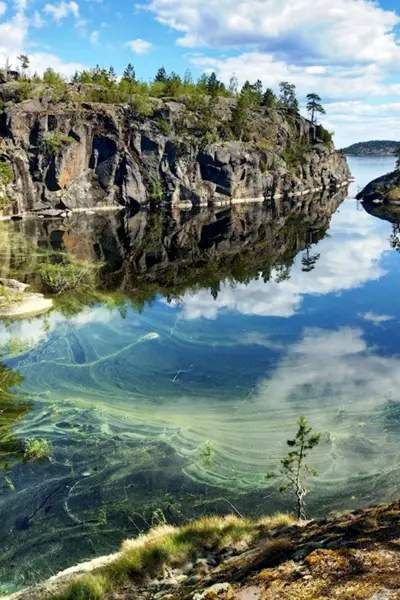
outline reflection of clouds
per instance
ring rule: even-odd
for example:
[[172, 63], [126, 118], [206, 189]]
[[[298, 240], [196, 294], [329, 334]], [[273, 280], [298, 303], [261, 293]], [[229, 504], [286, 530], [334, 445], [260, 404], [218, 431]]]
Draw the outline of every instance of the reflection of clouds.
[[[190, 320], [202, 317], [215, 320], [221, 310], [233, 310], [244, 314], [266, 316], [290, 317], [300, 308], [303, 296], [309, 294], [321, 295], [348, 290], [360, 286], [370, 280], [377, 280], [386, 273], [377, 263], [384, 252], [389, 249], [389, 242], [380, 235], [381, 224], [364, 212], [356, 211], [354, 202], [346, 202], [334, 217], [332, 224], [333, 237], [324, 239], [318, 246], [318, 252], [322, 254], [313, 271], [306, 273], [302, 272], [301, 257], [297, 258], [292, 269], [290, 280], [277, 283], [272, 280], [266, 283], [261, 280], [253, 280], [249, 285], [237, 284], [234, 288], [228, 284], [223, 284], [215, 302], [207, 290], [184, 294], [181, 303], [183, 310], [183, 318]], [[276, 278], [276, 271], [271, 277]]]
[[289, 347], [286, 355], [275, 370], [260, 385], [253, 409], [259, 416], [260, 422], [264, 418], [272, 424], [282, 423], [278, 431], [273, 431], [269, 441], [279, 445], [289, 436], [296, 418], [304, 414], [315, 429], [322, 432], [329, 431], [336, 449], [334, 454], [327, 454], [328, 449], [324, 442], [315, 454], [318, 468], [324, 479], [335, 478], [344, 478], [360, 473], [370, 474], [394, 468], [398, 465], [398, 442], [388, 438], [387, 423], [383, 418], [383, 410], [388, 407], [388, 402], [400, 402], [400, 358], [378, 356], [376, 349], [367, 345], [361, 329], [342, 328], [336, 331], [327, 331], [319, 329], [308, 329], [301, 340]]
[[378, 315], [372, 312], [368, 312], [360, 316], [364, 319], [364, 320], [369, 321], [377, 325], [394, 319], [394, 317], [393, 316], [385, 315]]
[[113, 313], [103, 306], [93, 308], [85, 307], [78, 315], [71, 317], [66, 317], [56, 311], [51, 312], [46, 315], [27, 320], [19, 320], [8, 323], [0, 321], [0, 348], [6, 346], [17, 339], [19, 343], [32, 347], [47, 339], [53, 331], [64, 324], [76, 328], [84, 327], [85, 325], [99, 323], [107, 323], [115, 317], [115, 312]]
[[[379, 356], [367, 347], [361, 329], [342, 328], [337, 331], [327, 331], [316, 329], [306, 330], [304, 339], [290, 347], [286, 357], [270, 379], [268, 390], [271, 396], [282, 400], [297, 397], [299, 390], [303, 390], [303, 396], [307, 401], [307, 397], [321, 400], [328, 397], [335, 406], [350, 402], [365, 410], [369, 402], [376, 406], [395, 394], [399, 395], [400, 383], [400, 359]], [[304, 393], [307, 388], [309, 393]]]

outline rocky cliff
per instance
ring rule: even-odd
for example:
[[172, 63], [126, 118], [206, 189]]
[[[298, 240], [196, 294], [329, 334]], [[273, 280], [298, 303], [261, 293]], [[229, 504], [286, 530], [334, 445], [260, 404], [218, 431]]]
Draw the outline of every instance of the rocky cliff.
[[[301, 117], [278, 109], [254, 110], [248, 118], [246, 141], [235, 140], [229, 127], [235, 103], [233, 99], [220, 98], [208, 106], [206, 112], [190, 108], [184, 102], [152, 100], [150, 115], [140, 114], [130, 106], [76, 102], [56, 103], [47, 99], [45, 93], [36, 99], [22, 101], [10, 84], [0, 85], [0, 99], [4, 100], [0, 122], [0, 167], [11, 166], [12, 172], [0, 177], [1, 207], [6, 215], [53, 207], [84, 208], [116, 204], [133, 206], [161, 200], [174, 204], [184, 203], [201, 204], [236, 201], [301, 194], [311, 190], [334, 189], [349, 179], [350, 174], [344, 155], [335, 151], [326, 131]], [[212, 113], [215, 130], [207, 130], [205, 120]]]

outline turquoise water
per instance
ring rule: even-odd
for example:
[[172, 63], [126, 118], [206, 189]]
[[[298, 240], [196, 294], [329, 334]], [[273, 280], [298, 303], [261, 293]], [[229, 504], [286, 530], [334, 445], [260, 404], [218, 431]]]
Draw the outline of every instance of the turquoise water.
[[312, 462], [321, 474], [309, 497], [309, 513], [318, 514], [398, 497], [400, 404], [400, 309], [398, 304], [400, 257], [393, 248], [393, 224], [367, 213], [353, 197], [359, 187], [393, 168], [393, 159], [350, 158], [350, 164], [356, 180], [343, 204], [340, 198], [292, 207], [221, 209], [216, 217], [209, 212], [172, 214], [162, 220], [141, 214], [130, 217], [106, 216], [66, 226], [4, 225], [1, 275], [13, 274], [17, 268], [27, 276], [34, 271], [35, 253], [12, 241], [18, 235], [43, 249], [63, 249], [80, 258], [101, 259], [108, 264], [102, 281], [109, 292], [119, 289], [119, 301], [94, 301], [28, 321], [0, 324], [0, 339], [3, 350], [2, 401], [12, 419], [2, 429], [13, 442], [30, 437], [45, 438], [52, 443], [51, 461], [33, 465], [16, 461], [9, 472], [14, 491], [1, 479], [1, 573], [8, 586], [46, 577], [76, 561], [115, 550], [121, 540], [163, 520], [174, 523], [205, 513], [239, 511], [250, 515], [291, 508], [290, 501], [276, 494], [264, 477], [279, 461], [301, 413], [323, 437]]

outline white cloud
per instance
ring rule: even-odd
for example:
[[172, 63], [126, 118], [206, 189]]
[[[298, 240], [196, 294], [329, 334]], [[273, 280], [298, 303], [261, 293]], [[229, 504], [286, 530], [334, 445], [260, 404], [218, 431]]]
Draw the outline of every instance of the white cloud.
[[147, 41], [140, 38], [137, 38], [137, 39], [129, 41], [125, 44], [128, 47], [134, 52], [138, 54], [143, 54], [147, 52], [151, 49], [152, 45], [151, 43]]
[[72, 76], [77, 71], [87, 68], [86, 64], [74, 62], [64, 62], [56, 55], [49, 53], [32, 53], [29, 55], [31, 63], [31, 70], [41, 74], [49, 67], [60, 73], [66, 77]]
[[393, 320], [394, 318], [393, 316], [385, 315], [378, 315], [372, 312], [368, 312], [360, 316], [365, 319], [363, 320], [369, 321], [377, 325]]
[[4, 15], [7, 10], [7, 6], [5, 2], [0, 1], [0, 16]]
[[57, 4], [46, 4], [44, 8], [44, 12], [50, 16], [55, 20], [59, 22], [65, 18], [71, 16], [73, 16], [78, 19], [79, 17], [79, 6], [76, 2], [72, 0], [68, 2], [63, 0]]
[[32, 19], [31, 17], [31, 22], [32, 26], [39, 29], [45, 26], [46, 22], [42, 17], [39, 11], [36, 10], [34, 13]]
[[193, 0], [189, 3], [182, 3], [175, 0], [151, 0], [146, 7], [154, 13], [159, 21], [180, 32], [179, 44], [187, 47], [252, 48], [288, 55], [292, 54], [307, 60], [330, 57], [336, 61], [343, 60], [389, 63], [400, 58], [400, 51], [397, 45], [394, 30], [400, 19], [394, 12], [384, 10], [367, 0], [321, 0], [310, 5], [309, 0], [228, 0], [222, 0], [216, 5], [213, 0]]
[[90, 34], [90, 38], [89, 39], [91, 44], [95, 45], [98, 44], [99, 40], [99, 33], [98, 31], [94, 31]]
[[263, 81], [264, 85], [276, 89], [282, 80], [288, 80], [296, 85], [299, 96], [304, 97], [312, 90], [318, 90], [319, 96], [331, 98], [363, 98], [368, 95], [382, 96], [392, 93], [400, 94], [400, 84], [385, 84], [384, 75], [380, 67], [374, 64], [368, 65], [346, 67], [336, 66], [323, 67], [323, 73], [320, 68], [300, 66], [276, 59], [273, 55], [257, 52], [250, 52], [225, 58], [218, 58], [203, 56], [190, 58], [192, 63], [205, 69], [215, 70], [220, 78], [227, 83], [234, 72], [241, 85], [247, 80], [254, 81], [259, 78]]

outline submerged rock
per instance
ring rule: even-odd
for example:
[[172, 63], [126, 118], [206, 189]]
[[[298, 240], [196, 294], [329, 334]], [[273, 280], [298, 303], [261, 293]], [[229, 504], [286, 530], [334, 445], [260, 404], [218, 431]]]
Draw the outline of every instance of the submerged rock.
[[44, 298], [43, 294], [28, 292], [29, 285], [25, 284], [13, 279], [0, 278], [0, 288], [4, 294], [0, 296], [0, 320], [11, 319], [18, 319], [27, 318], [39, 315], [49, 311], [53, 306], [53, 300]]

